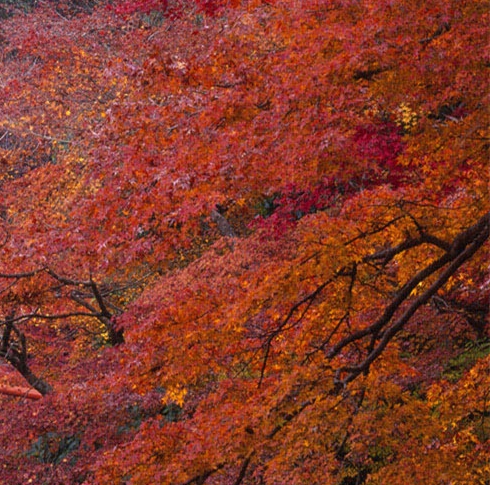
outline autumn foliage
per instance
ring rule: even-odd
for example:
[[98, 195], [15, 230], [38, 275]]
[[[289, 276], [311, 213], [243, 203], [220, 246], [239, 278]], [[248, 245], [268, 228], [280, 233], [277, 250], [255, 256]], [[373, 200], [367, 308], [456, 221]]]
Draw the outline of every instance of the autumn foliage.
[[0, 484], [167, 485], [391, 485], [395, 484], [488, 485], [490, 473], [490, 366], [488, 242], [490, 226], [488, 187], [488, 5], [483, 0], [235, 1], [134, 0], [108, 3], [89, 0], [26, 1], [0, 0]]

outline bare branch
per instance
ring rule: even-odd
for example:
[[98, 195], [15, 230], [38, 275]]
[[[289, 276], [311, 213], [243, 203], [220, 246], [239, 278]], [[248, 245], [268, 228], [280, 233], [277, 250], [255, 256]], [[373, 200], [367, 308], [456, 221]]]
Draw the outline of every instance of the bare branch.
[[199, 485], [204, 485], [204, 484], [210, 476], [222, 469], [225, 465], [226, 464], [222, 463], [213, 468], [193, 477], [186, 481], [181, 483], [180, 485], [190, 485], [194, 484]]
[[[317, 297], [328, 285], [334, 281], [336, 277], [340, 276], [340, 273], [336, 273], [336, 275], [322, 284], [312, 292], [292, 306], [288, 313], [278, 327], [270, 332], [268, 337], [264, 345], [265, 349], [260, 373], [260, 378], [257, 386], [260, 387], [263, 381], [266, 367], [273, 341], [281, 332], [292, 328], [301, 322], [303, 318]], [[290, 321], [296, 313], [303, 305], [306, 305], [295, 322], [290, 323]]]
[[[446, 284], [450, 277], [454, 275], [458, 269], [479, 250], [490, 235], [490, 213], [485, 216], [476, 224], [457, 236], [451, 247], [451, 251], [435, 262], [442, 261], [449, 257], [451, 262], [432, 285], [418, 297], [414, 300], [398, 319], [385, 331], [379, 343], [370, 353], [363, 362], [356, 366], [352, 367], [345, 367], [341, 370], [350, 374], [343, 380], [346, 384], [351, 381], [361, 373], [368, 370], [373, 361], [379, 356], [393, 338], [406, 324], [419, 308], [429, 302], [439, 289]], [[424, 273], [429, 273], [421, 281], [425, 280], [434, 271], [426, 272], [427, 268], [419, 273], [412, 281], [419, 281]], [[379, 321], [369, 328], [376, 332]], [[338, 345], [333, 349], [339, 348]]]
[[17, 273], [0, 273], [0, 278], [9, 279], [17, 279], [17, 280], [34, 276], [44, 271], [44, 267], [40, 269], [34, 270], [29, 272]]
[[[28, 364], [27, 344], [25, 336], [14, 324], [15, 319], [13, 313], [7, 317], [3, 323], [4, 328], [1, 341], [0, 356], [8, 362], [25, 378], [28, 383], [43, 395], [47, 393], [51, 390], [51, 386], [32, 372]], [[15, 334], [17, 341], [13, 340], [12, 334]]]
[[252, 452], [248, 454], [243, 463], [240, 469], [239, 475], [237, 477], [233, 485], [240, 485], [245, 477], [246, 472], [248, 467], [250, 464], [254, 452], [252, 450]]

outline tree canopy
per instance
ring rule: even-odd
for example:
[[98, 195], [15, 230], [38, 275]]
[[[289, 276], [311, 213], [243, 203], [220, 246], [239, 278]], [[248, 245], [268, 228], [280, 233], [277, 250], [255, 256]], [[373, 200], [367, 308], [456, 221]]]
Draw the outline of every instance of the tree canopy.
[[482, 0], [369, 0], [235, 1], [133, 0], [107, 3], [90, 0], [23, 1], [1, 0], [0, 5], [0, 418], [1, 482], [10, 484], [157, 485], [374, 485], [403, 484], [487, 485], [490, 472], [490, 367], [488, 241], [490, 231], [488, 184], [488, 3]]

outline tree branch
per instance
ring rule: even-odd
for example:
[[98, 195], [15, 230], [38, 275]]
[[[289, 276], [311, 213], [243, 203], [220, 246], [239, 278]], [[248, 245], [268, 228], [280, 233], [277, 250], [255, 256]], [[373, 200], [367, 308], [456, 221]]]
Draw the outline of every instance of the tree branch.
[[240, 469], [239, 476], [238, 474], [237, 478], [233, 484], [234, 485], [239, 485], [242, 483], [249, 465], [250, 465], [251, 460], [254, 453], [254, 451], [251, 451], [245, 459]]
[[[27, 344], [25, 336], [14, 324], [15, 319], [13, 313], [7, 317], [3, 323], [4, 328], [1, 341], [0, 356], [12, 365], [26, 380], [32, 387], [44, 395], [51, 391], [51, 386], [32, 372], [28, 364]], [[17, 342], [13, 340], [13, 333], [17, 338]]]
[[351, 367], [347, 366], [342, 368], [340, 372], [347, 372], [348, 376], [341, 381], [345, 384], [352, 381], [362, 372], [366, 372], [374, 361], [383, 351], [392, 339], [406, 324], [419, 308], [429, 302], [432, 297], [437, 293], [467, 260], [471, 258], [483, 245], [490, 235], [490, 213], [488, 213], [475, 224], [461, 233], [454, 239], [449, 251], [440, 258], [421, 271], [408, 282], [379, 320], [367, 328], [341, 340], [328, 354], [329, 358], [334, 357], [348, 344], [370, 334], [376, 335], [382, 327], [386, 326], [394, 315], [394, 311], [410, 294], [411, 290], [438, 270], [450, 263], [432, 285], [412, 302], [399, 318], [384, 332], [380, 341], [360, 364]]

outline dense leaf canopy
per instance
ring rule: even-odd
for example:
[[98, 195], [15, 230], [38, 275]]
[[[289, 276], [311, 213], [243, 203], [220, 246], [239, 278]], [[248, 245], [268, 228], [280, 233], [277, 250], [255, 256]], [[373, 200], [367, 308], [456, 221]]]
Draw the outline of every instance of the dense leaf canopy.
[[26, 1], [0, 0], [0, 417], [1, 483], [133, 485], [361, 485], [416, 484], [487, 485], [490, 472], [490, 365], [488, 243], [490, 223], [488, 188], [488, 3], [482, 0], [374, 0], [232, 1], [134, 0], [107, 3], [90, 0]]

